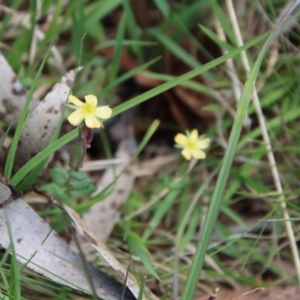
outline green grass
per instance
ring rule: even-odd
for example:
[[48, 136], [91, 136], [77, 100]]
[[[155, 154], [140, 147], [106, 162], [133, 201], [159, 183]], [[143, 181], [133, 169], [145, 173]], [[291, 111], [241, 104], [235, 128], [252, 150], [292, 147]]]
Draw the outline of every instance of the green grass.
[[[110, 104], [113, 108], [113, 120], [105, 122], [105, 129], [96, 146], [108, 157], [113, 156], [114, 146], [109, 131], [110, 126], [130, 110], [133, 116], [130, 120], [138, 146], [132, 157], [132, 164], [160, 157], [162, 153], [178, 153], [178, 158], [147, 177], [136, 178], [136, 183], [123, 210], [123, 214], [107, 244], [113, 250], [119, 248], [123, 250], [121, 259], [131, 263], [131, 271], [138, 277], [141, 287], [157, 284], [160, 290], [159, 299], [194, 299], [210, 286], [224, 286], [232, 282], [251, 288], [258, 285], [299, 284], [300, 272], [288, 272], [277, 264], [279, 258], [285, 263], [297, 265], [297, 247], [293, 248], [292, 235], [296, 236], [300, 215], [300, 207], [297, 201], [299, 193], [299, 91], [299, 60], [291, 45], [298, 48], [300, 39], [296, 30], [283, 26], [289, 33], [278, 39], [279, 46], [271, 44], [282, 30], [283, 20], [278, 18], [286, 3], [282, 1], [255, 4], [249, 2], [239, 18], [240, 26], [245, 44], [239, 47], [226, 7], [214, 1], [195, 0], [167, 1], [152, 1], [156, 13], [148, 26], [140, 26], [141, 18], [146, 23], [146, 11], [141, 11], [139, 16], [129, 0], [100, 1], [90, 2], [81, 0], [67, 5], [61, 0], [54, 7], [51, 1], [43, 1], [40, 13], [33, 3], [27, 7], [24, 1], [14, 1], [10, 6], [28, 12], [31, 26], [39, 13], [45, 14], [53, 7], [51, 19], [43, 41], [37, 43], [35, 58], [30, 65], [27, 60], [31, 52], [33, 28], [21, 27], [15, 38], [7, 39], [6, 33], [11, 26], [9, 13], [3, 20], [0, 38], [11, 48], [2, 52], [20, 79], [30, 90], [16, 128], [11, 128], [0, 119], [4, 139], [0, 138], [1, 155], [5, 156], [5, 164], [1, 166], [1, 172], [15, 186], [26, 194], [32, 184], [49, 187], [48, 192], [58, 195], [57, 181], [68, 205], [82, 214], [110, 193], [110, 187], [94, 196], [85, 198], [64, 188], [52, 171], [48, 172], [45, 163], [57, 151], [69, 151], [68, 144], [78, 136], [78, 130], [62, 125], [63, 133], [19, 169], [14, 171], [14, 159], [22, 129], [26, 121], [28, 106], [34, 92], [42, 84], [53, 85], [65, 71], [83, 65], [71, 92], [79, 97], [92, 93], [97, 96], [101, 105]], [[37, 275], [20, 272], [13, 246], [0, 256], [0, 298], [29, 299], [28, 292], [38, 297], [43, 284], [36, 280]], [[211, 139], [212, 143], [205, 160], [193, 165], [185, 161], [173, 146], [173, 138], [177, 132], [184, 132], [187, 128], [182, 124], [190, 124]], [[270, 139], [282, 188], [281, 193], [269, 163], [265, 140], [266, 134]], [[61, 299], [68, 296], [69, 290], [47, 281], [47, 299]], [[240, 93], [239, 99], [234, 99], [233, 83], [227, 74], [229, 58], [233, 61], [238, 78]], [[39, 205], [36, 211], [54, 222], [61, 212], [56, 207], [46, 211]], [[258, 90], [259, 102], [266, 126], [257, 120], [258, 107], [251, 100], [255, 86]], [[150, 88], [137, 84], [136, 79], [141, 76], [149, 81], [155, 79], [161, 83]], [[189, 107], [189, 95], [195, 95], [203, 111]], [[130, 69], [122, 60], [125, 52], [138, 63]], [[251, 69], [247, 77], [241, 56], [245, 50]], [[64, 64], [55, 63], [51, 45], [55, 46]], [[228, 39], [223, 41], [216, 29], [217, 21]], [[54, 229], [64, 231], [67, 222], [63, 219]], [[3, 140], [8, 136], [13, 139], [8, 151]], [[63, 166], [57, 159], [53, 161], [58, 171]], [[253, 25], [251, 14], [261, 14]], [[272, 59], [276, 60], [270, 72], [266, 74]], [[102, 52], [107, 47], [113, 47], [109, 55]], [[101, 177], [98, 173], [90, 178], [96, 182]], [[266, 21], [267, 17], [277, 26], [273, 27]], [[151, 173], [151, 161], [145, 169]], [[287, 230], [287, 212], [291, 223]], [[248, 118], [252, 123], [247, 126], [244, 121]]]

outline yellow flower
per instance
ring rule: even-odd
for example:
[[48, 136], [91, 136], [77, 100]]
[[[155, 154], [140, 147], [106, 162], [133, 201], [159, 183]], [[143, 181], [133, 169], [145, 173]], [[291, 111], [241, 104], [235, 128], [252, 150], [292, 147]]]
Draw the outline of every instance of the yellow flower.
[[68, 104], [67, 106], [76, 110], [68, 116], [68, 121], [74, 126], [80, 125], [83, 120], [85, 120], [85, 123], [88, 128], [96, 128], [103, 127], [101, 120], [102, 119], [104, 120], [110, 118], [112, 113], [112, 109], [108, 106], [97, 106], [97, 100], [96, 96], [92, 95], [87, 95], [84, 97], [86, 101], [85, 103], [81, 101], [73, 95], [69, 95], [69, 101], [75, 105]]
[[175, 146], [178, 148], [182, 148], [181, 154], [183, 155], [185, 159], [190, 160], [192, 157], [196, 159], [204, 159], [206, 156], [205, 152], [201, 150], [203, 150], [209, 147], [210, 143], [210, 139], [209, 138], [205, 138], [202, 136], [198, 137], [198, 131], [199, 130], [195, 129], [190, 132], [187, 131], [187, 135], [186, 135], [179, 133], [176, 135], [174, 139], [177, 145]]

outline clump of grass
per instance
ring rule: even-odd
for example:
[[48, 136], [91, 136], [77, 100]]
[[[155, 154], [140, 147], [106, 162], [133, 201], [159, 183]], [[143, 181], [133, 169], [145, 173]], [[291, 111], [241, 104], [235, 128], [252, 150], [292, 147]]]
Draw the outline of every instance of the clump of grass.
[[[72, 93], [80, 96], [92, 92], [100, 99], [111, 99], [114, 118], [176, 87], [181, 86], [210, 97], [211, 103], [204, 108], [215, 118], [204, 133], [212, 139], [212, 146], [205, 161], [194, 165], [186, 163], [182, 157], [153, 178], [139, 179], [124, 209], [124, 213], [108, 245], [128, 250], [122, 257], [126, 261], [131, 261], [133, 273], [147, 275], [146, 284], [153, 287], [156, 280], [160, 281], [156, 286], [158, 295], [166, 299], [178, 298], [190, 300], [201, 289], [208, 292], [210, 288], [224, 282], [231, 285], [257, 285], [258, 279], [264, 286], [265, 275], [270, 274], [274, 284], [300, 282], [300, 265], [295, 232], [300, 207], [293, 201], [298, 195], [297, 167], [298, 163], [298, 119], [300, 112], [298, 105], [297, 59], [288, 48], [292, 43], [299, 44], [299, 36], [292, 31], [293, 38], [280, 41], [279, 36], [286, 21], [298, 5], [298, 0], [277, 20], [276, 14], [284, 7], [283, 1], [261, 7], [249, 4], [247, 17], [242, 27], [236, 20], [235, 11], [230, 0], [222, 8], [213, 0], [210, 5], [203, 1], [179, 1], [172, 6], [168, 1], [155, 1], [155, 11], [160, 16], [156, 26], [145, 28], [137, 25], [139, 21], [130, 2], [117, 0], [98, 3], [73, 2], [67, 7], [63, 1], [54, 9], [53, 18], [42, 42], [37, 44], [37, 54], [42, 54], [49, 41], [55, 41], [66, 62], [64, 68], [74, 67], [79, 60], [84, 68]], [[36, 180], [46, 160], [55, 152], [76, 138], [79, 132], [75, 129], [59, 137], [13, 174], [14, 157], [19, 137], [25, 121], [28, 104], [35, 89], [44, 81], [51, 82], [61, 70], [50, 62], [50, 50], [30, 65], [16, 65], [23, 53], [30, 53], [30, 44], [21, 44], [21, 36], [16, 36], [10, 43], [11, 50], [6, 54], [13, 67], [30, 89], [27, 102], [13, 136], [13, 141], [6, 160], [4, 174], [20, 190], [27, 188]], [[135, 85], [137, 96], [128, 98], [117, 91], [117, 87], [144, 71], [143, 77], [158, 80], [161, 84], [140, 93]], [[179, 75], [169, 74], [160, 66], [161, 56], [181, 63], [190, 70]], [[19, 286], [27, 280], [18, 273], [15, 262], [12, 258], [10, 277], [13, 283], [8, 294], [20, 295]], [[291, 251], [296, 272], [292, 275], [281, 270], [275, 257], [287, 262]], [[139, 65], [127, 71], [122, 67], [122, 54], [125, 48]], [[44, 1], [39, 12], [37, 7], [28, 7], [34, 24], [34, 16], [48, 12], [52, 1]], [[179, 124], [162, 124], [170, 141], [182, 129]], [[199, 37], [209, 39], [223, 54], [216, 58], [212, 50], [202, 45]], [[268, 15], [276, 26], [268, 32], [259, 32], [258, 27], [268, 23], [262, 21]], [[112, 45], [114, 49], [110, 60], [96, 52]], [[255, 29], [250, 26], [252, 14], [256, 14], [258, 9], [262, 18]], [[110, 18], [113, 25], [113, 39], [104, 23]], [[283, 46], [281, 50], [273, 44], [275, 52], [270, 52], [270, 46], [276, 38]], [[160, 109], [173, 114], [172, 108], [162, 103]], [[3, 28], [9, 28], [9, 16], [3, 20]], [[21, 34], [32, 37], [30, 30], [23, 28]], [[137, 153], [148, 148], [143, 140]], [[82, 213], [84, 203], [73, 206]], [[254, 222], [249, 222], [249, 215], [242, 210], [250, 211]], [[198, 19], [199, 11], [205, 11], [202, 21]], [[169, 152], [174, 152], [172, 144], [166, 143]], [[259, 218], [255, 214], [255, 204], [259, 207]], [[94, 202], [102, 200], [103, 194], [95, 197]], [[112, 153], [107, 143], [104, 153]], [[57, 209], [46, 214], [57, 216]], [[194, 53], [205, 58], [202, 63]], [[9, 273], [2, 271], [3, 278], [7, 278]], [[145, 140], [150, 140], [155, 128]], [[192, 47], [184, 47], [183, 40]], [[70, 32], [71, 38], [63, 40]], [[149, 115], [150, 120], [158, 117]], [[232, 96], [223, 99], [228, 93]], [[122, 12], [120, 18], [116, 11]]]

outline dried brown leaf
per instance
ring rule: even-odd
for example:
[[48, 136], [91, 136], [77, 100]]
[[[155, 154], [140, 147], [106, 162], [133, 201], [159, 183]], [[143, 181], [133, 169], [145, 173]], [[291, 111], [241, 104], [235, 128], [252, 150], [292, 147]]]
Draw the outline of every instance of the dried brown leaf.
[[124, 172], [124, 169], [131, 159], [131, 155], [128, 150], [127, 141], [122, 141], [114, 158], [122, 160], [122, 163], [112, 168], [107, 169], [98, 184], [97, 194], [105, 188], [112, 184], [113, 184], [112, 192], [102, 201], [94, 205], [84, 214], [83, 219], [86, 224], [92, 230], [99, 240], [106, 241], [110, 235], [116, 223], [119, 219], [122, 211], [123, 206], [132, 190], [135, 178], [133, 173], [129, 166]]
[[[6, 60], [3, 55], [0, 54], [0, 114], [5, 122], [10, 123], [13, 121], [17, 121], [20, 114], [25, 103], [28, 92], [21, 84], [18, 80], [15, 74]], [[29, 111], [31, 111], [37, 106], [39, 102], [33, 99], [30, 104]]]
[[[98, 239], [96, 235], [91, 231], [85, 223], [76, 212], [72, 209], [64, 205], [58, 204], [71, 218], [75, 223], [77, 228], [82, 235], [101, 255], [109, 264], [121, 277], [124, 282], [126, 279], [126, 285], [137, 298], [139, 294], [140, 290], [139, 284], [133, 275], [119, 262], [102, 241]], [[146, 288], [147, 296], [143, 295], [142, 299], [156, 299], [156, 297], [149, 291]]]
[[17, 165], [23, 164], [26, 162], [36, 154], [48, 146], [59, 123], [63, 109], [72, 85], [78, 70], [79, 69], [74, 69], [65, 74], [62, 78], [45, 97], [34, 110], [28, 119], [21, 134], [20, 141], [17, 151]]

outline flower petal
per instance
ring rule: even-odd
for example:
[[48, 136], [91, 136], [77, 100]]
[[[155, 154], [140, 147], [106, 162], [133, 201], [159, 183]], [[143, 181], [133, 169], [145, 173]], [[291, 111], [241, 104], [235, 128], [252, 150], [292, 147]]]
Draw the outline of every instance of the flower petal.
[[88, 103], [94, 107], [98, 106], [97, 105], [97, 97], [93, 95], [87, 95], [84, 97], [86, 101], [86, 103]]
[[69, 98], [70, 103], [71, 102], [78, 107], [81, 107], [85, 104], [76, 97], [72, 95], [69, 95], [68, 100]]
[[192, 156], [197, 159], [204, 159], [206, 156], [205, 152], [201, 150], [197, 150], [199, 149], [195, 150], [192, 152]]
[[194, 141], [198, 140], [198, 130], [197, 129], [193, 129], [190, 134], [190, 140]]
[[85, 123], [88, 128], [99, 128], [103, 125], [102, 124], [94, 115], [90, 114], [85, 117]]
[[181, 153], [185, 159], [190, 160], [191, 158], [191, 152], [188, 148], [184, 148], [181, 152]]
[[67, 119], [68, 119], [69, 122], [74, 126], [76, 126], [80, 124], [84, 118], [84, 113], [82, 109], [77, 109], [77, 110], [70, 114]]
[[198, 148], [200, 149], [204, 149], [208, 148], [210, 144], [210, 139], [208, 138], [204, 138], [206, 139], [202, 139], [198, 141]]
[[187, 142], [188, 139], [187, 138], [184, 134], [179, 133], [175, 136], [174, 140], [177, 144], [185, 146]]
[[111, 117], [112, 113], [112, 109], [108, 106], [99, 106], [101, 107], [96, 107], [95, 112], [94, 114], [98, 117], [102, 119], [107, 119]]

